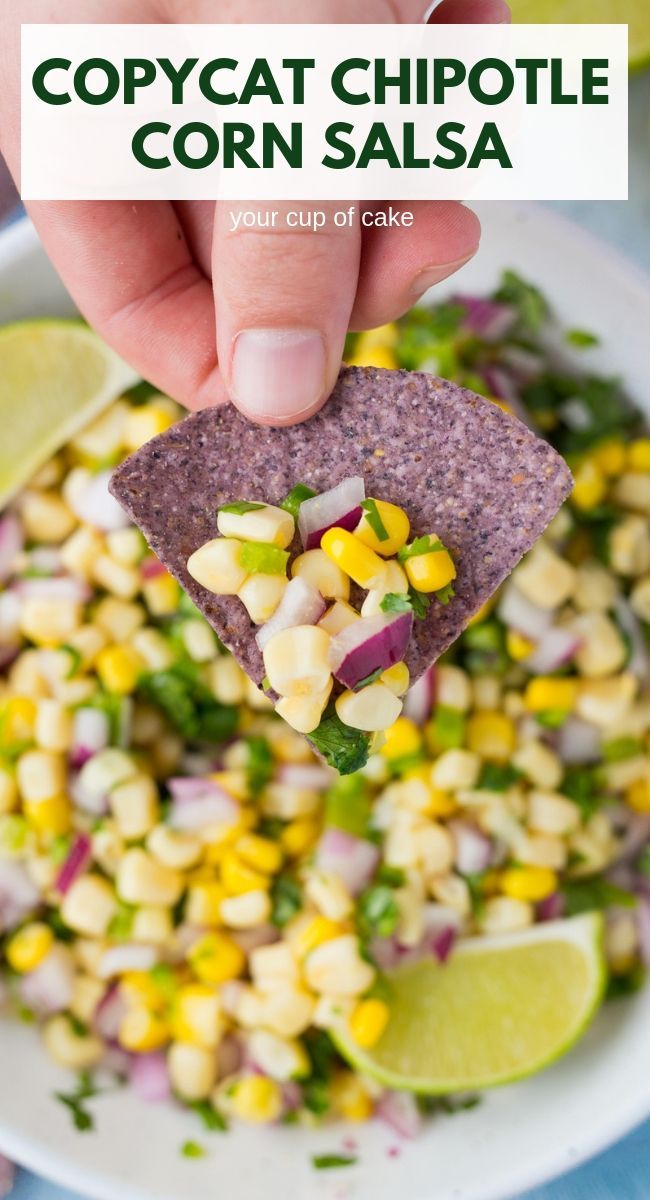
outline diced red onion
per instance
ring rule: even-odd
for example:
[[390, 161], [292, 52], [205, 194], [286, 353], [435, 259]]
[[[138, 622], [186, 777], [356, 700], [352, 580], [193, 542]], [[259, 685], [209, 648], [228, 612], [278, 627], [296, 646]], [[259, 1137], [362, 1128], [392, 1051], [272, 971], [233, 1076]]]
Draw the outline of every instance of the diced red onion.
[[469, 295], [459, 295], [454, 297], [454, 303], [461, 305], [467, 310], [462, 323], [462, 328], [474, 334], [487, 342], [494, 342], [502, 340], [513, 327], [517, 317], [515, 309], [510, 305], [484, 297]]
[[[108, 799], [106, 795], [97, 795], [84, 785], [82, 774], [80, 773], [70, 777], [68, 784], [68, 793], [74, 806], [94, 816], [104, 816], [108, 811]], [[85, 760], [90, 762], [91, 755]]]
[[130, 971], [146, 972], [152, 969], [160, 959], [159, 951], [152, 945], [136, 943], [123, 943], [111, 947], [102, 955], [98, 965], [97, 972], [98, 978], [106, 980]]
[[220, 989], [220, 998], [223, 1009], [226, 1014], [230, 1016], [236, 1016], [239, 1005], [244, 994], [246, 985], [240, 980], [228, 980]]
[[320, 593], [299, 576], [290, 580], [272, 617], [257, 631], [255, 638], [258, 648], [262, 651], [269, 640], [279, 632], [301, 625], [316, 624], [325, 611], [326, 603]]
[[46, 578], [23, 578], [15, 582], [12, 586], [22, 600], [28, 599], [53, 601], [62, 600], [85, 604], [92, 598], [92, 589], [83, 579], [66, 575]]
[[650, 674], [650, 662], [645, 637], [640, 623], [637, 617], [626, 598], [619, 596], [614, 607], [617, 620], [624, 633], [628, 636], [630, 645], [630, 657], [626, 668], [645, 684]]
[[17, 515], [12, 512], [7, 512], [0, 520], [0, 581], [4, 582], [9, 579], [15, 567], [15, 562], [24, 545], [23, 527]]
[[601, 731], [595, 726], [578, 717], [570, 716], [559, 728], [556, 732], [555, 744], [559, 755], [565, 763], [571, 765], [597, 762], [601, 754]]
[[303, 1099], [303, 1089], [297, 1081], [293, 1080], [289, 1080], [281, 1084], [281, 1090], [284, 1112], [295, 1112], [299, 1110], [302, 1105]]
[[299, 509], [298, 526], [304, 551], [319, 547], [324, 533], [329, 529], [335, 526], [351, 531], [356, 527], [362, 515], [361, 503], [365, 498], [365, 485], [362, 477], [349, 477], [327, 491], [302, 502]]
[[0, 670], [6, 669], [17, 657], [20, 651], [20, 645], [15, 645], [13, 646], [0, 646]]
[[412, 630], [413, 614], [409, 612], [395, 615], [381, 615], [359, 619], [346, 627], [332, 638], [330, 644], [330, 665], [335, 678], [349, 688], [353, 688], [364, 679], [378, 669], [385, 670], [404, 659]]
[[112, 472], [108, 469], [95, 474], [86, 487], [77, 495], [72, 495], [69, 500], [70, 506], [81, 520], [97, 529], [106, 532], [112, 532], [127, 527], [130, 522], [126, 514], [108, 490], [108, 486]]
[[642, 961], [646, 967], [650, 968], [650, 899], [644, 896], [637, 899], [637, 907], [636, 911], [638, 932], [639, 936], [639, 947]]
[[503, 623], [529, 639], [536, 642], [540, 641], [544, 633], [551, 627], [553, 616], [551, 611], [543, 609], [526, 598], [513, 581], [506, 585], [502, 593], [498, 607], [498, 614]]
[[430, 951], [441, 965], [447, 962], [455, 945], [457, 938], [457, 930], [451, 926], [447, 926], [439, 931], [437, 934], [430, 935], [429, 940]]
[[131, 1064], [133, 1056], [119, 1045], [115, 1040], [107, 1043], [101, 1059], [98, 1065], [102, 1074], [107, 1073], [114, 1078], [117, 1077], [123, 1080], [127, 1080], [130, 1074]]
[[0, 1198], [8, 1197], [13, 1188], [15, 1180], [15, 1168], [12, 1162], [3, 1155], [0, 1155]]
[[536, 352], [514, 344], [511, 344], [500, 348], [500, 361], [506, 365], [514, 375], [517, 383], [523, 385], [530, 383], [542, 373], [545, 367], [545, 361], [542, 355]]
[[[211, 780], [189, 777], [181, 781], [177, 779], [168, 781], [174, 800], [168, 819], [170, 826], [177, 831], [190, 831], [199, 830], [213, 824], [234, 824], [239, 816], [240, 806], [230, 795]], [[184, 784], [195, 785], [192, 789]]]
[[129, 1072], [129, 1080], [137, 1096], [145, 1103], [163, 1103], [171, 1099], [171, 1086], [165, 1053], [161, 1051], [132, 1055]]
[[218, 1051], [218, 1076], [220, 1080], [228, 1077], [239, 1071], [242, 1065], [244, 1057], [244, 1050], [240, 1038], [229, 1032], [220, 1040]]
[[62, 894], [66, 893], [78, 877], [84, 872], [91, 858], [92, 846], [90, 838], [85, 834], [78, 834], [58, 874], [55, 885], [57, 891]]
[[424, 725], [431, 715], [436, 695], [436, 667], [433, 663], [408, 690], [404, 700], [403, 714], [420, 726]]
[[88, 707], [81, 707], [73, 714], [72, 745], [70, 751], [70, 765], [75, 769], [80, 769], [88, 759], [108, 746], [110, 742], [110, 722], [107, 714], [99, 709]]
[[195, 777], [200, 776], [205, 777], [218, 769], [219, 764], [216, 758], [206, 753], [192, 752], [186, 752], [180, 760], [180, 764], [185, 776]]
[[566, 901], [564, 895], [560, 892], [554, 892], [537, 904], [536, 913], [538, 920], [543, 922], [557, 920], [565, 915], [566, 905]]
[[379, 848], [365, 839], [358, 838], [340, 829], [330, 828], [323, 833], [316, 848], [316, 866], [325, 873], [337, 876], [352, 895], [358, 895], [369, 882], [373, 875], [379, 862], [380, 854]]
[[275, 777], [278, 782], [293, 787], [303, 789], [324, 790], [332, 785], [333, 781], [336, 777], [336, 772], [327, 766], [314, 763], [287, 763], [279, 766]]
[[147, 580], [158, 577], [165, 574], [166, 570], [164, 566], [156, 556], [152, 554], [147, 556], [142, 562], [140, 566], [142, 577]]
[[380, 1098], [375, 1109], [377, 1116], [391, 1127], [400, 1136], [407, 1139], [412, 1139], [418, 1136], [422, 1128], [422, 1117], [414, 1095], [410, 1093], [401, 1091], [386, 1091]]
[[276, 943], [280, 938], [280, 933], [276, 926], [269, 924], [264, 924], [246, 929], [232, 930], [231, 935], [233, 939], [247, 955], [257, 948]]
[[533, 652], [524, 659], [521, 665], [533, 675], [545, 675], [553, 672], [570, 662], [580, 647], [581, 639], [568, 628], [558, 626], [550, 628], [543, 633]]
[[26, 1006], [40, 1018], [67, 1009], [72, 999], [75, 973], [74, 959], [69, 947], [56, 942], [51, 950], [35, 970], [21, 976], [19, 987], [21, 999]]
[[7, 859], [0, 859], [0, 933], [14, 928], [37, 907], [40, 901], [40, 892], [30, 877], [22, 863]]
[[574, 431], [581, 432], [590, 429], [593, 422], [593, 414], [585, 401], [578, 397], [572, 397], [562, 404], [558, 411], [561, 418], [568, 427]]
[[481, 375], [492, 397], [503, 401], [512, 407], [519, 409], [519, 397], [518, 390], [512, 375], [506, 367], [495, 364], [487, 364], [481, 371]]
[[49, 576], [56, 575], [62, 568], [61, 552], [58, 547], [45, 545], [43, 546], [38, 546], [29, 552], [29, 565], [30, 569], [41, 572]]
[[399, 965], [400, 961], [400, 947], [394, 937], [375, 937], [370, 941], [369, 948], [369, 952], [372, 959], [382, 972], [389, 972]]
[[122, 995], [118, 983], [112, 983], [108, 988], [96, 1008], [92, 1023], [94, 1031], [105, 1040], [110, 1041], [117, 1038], [123, 1020], [128, 1010], [127, 1002]]
[[449, 822], [449, 829], [453, 837], [455, 849], [455, 865], [458, 871], [464, 875], [478, 874], [484, 871], [491, 865], [493, 856], [493, 846], [490, 838], [476, 825], [469, 821], [460, 819]]

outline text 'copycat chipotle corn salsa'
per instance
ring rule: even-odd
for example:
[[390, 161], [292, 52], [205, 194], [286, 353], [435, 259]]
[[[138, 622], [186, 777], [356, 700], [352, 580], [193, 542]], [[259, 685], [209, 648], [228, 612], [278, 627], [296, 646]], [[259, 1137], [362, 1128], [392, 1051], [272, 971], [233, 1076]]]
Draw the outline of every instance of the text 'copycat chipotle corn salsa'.
[[[279, 696], [274, 709], [294, 730], [306, 734], [317, 732], [329, 704], [334, 682], [340, 686], [332, 706], [343, 726], [381, 736], [400, 717], [410, 674], [404, 660], [415, 616], [425, 617], [432, 592], [443, 605], [451, 600], [456, 569], [450, 553], [434, 533], [409, 541], [410, 521], [402, 507], [366, 496], [362, 477], [350, 477], [320, 496], [303, 484], [296, 485], [280, 507], [244, 500], [220, 506], [216, 522], [219, 535], [192, 553], [187, 565], [191, 577], [217, 595], [239, 595], [252, 621], [261, 626], [257, 640], [263, 655], [266, 689]], [[290, 564], [291, 583], [286, 575], [297, 519], [303, 550]], [[351, 583], [367, 593], [359, 609], [350, 603]], [[381, 738], [369, 743], [379, 750]]]
[[[210, 1129], [231, 1121], [304, 1123], [381, 1117], [406, 1136], [416, 1133], [428, 1098], [394, 1092], [345, 1063], [335, 1048], [338, 1030], [365, 1052], [379, 1045], [391, 1021], [390, 971], [400, 962], [449, 961], [465, 940], [518, 931], [592, 909], [604, 910], [611, 994], [638, 987], [650, 957], [650, 777], [647, 633], [650, 616], [650, 443], [617, 384], [590, 374], [588, 336], [573, 330], [568, 340], [585, 346], [583, 371], [565, 368], [562, 351], [547, 350], [552, 323], [540, 294], [510, 274], [496, 294], [413, 311], [398, 323], [354, 338], [349, 355], [355, 362], [435, 371], [496, 399], [538, 426], [570, 461], [577, 481], [570, 501], [500, 592], [437, 665], [409, 692], [398, 660], [348, 702], [381, 685], [396, 714], [361, 772], [339, 779], [244, 674], [107, 493], [108, 470], [179, 415], [168, 400], [139, 390], [115, 403], [43, 467], [5, 512], [0, 529], [2, 683], [0, 691], [0, 952], [6, 1009], [37, 1024], [54, 1061], [81, 1074], [79, 1086], [64, 1098], [80, 1130], [92, 1127], [92, 1073], [105, 1069], [127, 1080], [147, 1101], [177, 1100], [194, 1107]], [[341, 631], [387, 616], [381, 599], [428, 592], [398, 556], [409, 539], [408, 515], [354, 493], [361, 512], [296, 558], [288, 581], [285, 556], [296, 520], [326, 498], [299, 493], [282, 508], [234, 506], [218, 515], [217, 562], [264, 635], [292, 590], [328, 592], [319, 628], [329, 648]], [[264, 646], [280, 710], [298, 729], [306, 723], [304, 697], [291, 692], [291, 656], [274, 671], [273, 643], [280, 630]], [[348, 607], [347, 581], [374, 556], [391, 578], [370, 579], [362, 614]], [[328, 652], [319, 665], [324, 693], [333, 673]]]

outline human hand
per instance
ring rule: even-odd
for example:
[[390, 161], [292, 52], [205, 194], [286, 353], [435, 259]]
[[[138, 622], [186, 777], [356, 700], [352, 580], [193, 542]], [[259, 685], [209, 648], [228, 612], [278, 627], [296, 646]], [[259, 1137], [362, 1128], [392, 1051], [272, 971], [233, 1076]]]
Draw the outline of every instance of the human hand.
[[[250, 418], [266, 424], [289, 424], [307, 418], [321, 407], [337, 379], [347, 329], [373, 328], [402, 314], [428, 289], [461, 267], [477, 250], [480, 233], [477, 217], [458, 202], [426, 201], [408, 205], [416, 216], [412, 228], [361, 228], [360, 219], [351, 227], [336, 229], [331, 222], [318, 233], [285, 229], [232, 231], [231, 212], [256, 206], [206, 202], [38, 201], [27, 206], [46, 249], [86, 319], [146, 378], [193, 410], [231, 399]], [[303, 0], [94, 0], [90, 16], [88, 0], [23, 0], [0, 17], [0, 76], [6, 83], [0, 115], [0, 145], [16, 178], [19, 170], [19, 22], [305, 22]], [[417, 22], [424, 18], [428, 0], [310, 0], [310, 23]], [[504, 22], [510, 19], [506, 0], [443, 0], [431, 19], [440, 22]], [[325, 202], [317, 205], [327, 213], [340, 206]], [[292, 204], [273, 203], [280, 214]]]

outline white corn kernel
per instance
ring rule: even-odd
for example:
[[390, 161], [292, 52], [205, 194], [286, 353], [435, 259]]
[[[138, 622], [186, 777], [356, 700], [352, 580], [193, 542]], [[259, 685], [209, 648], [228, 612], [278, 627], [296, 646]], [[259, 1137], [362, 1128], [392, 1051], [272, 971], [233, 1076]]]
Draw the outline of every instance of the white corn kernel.
[[645, 576], [636, 583], [630, 594], [630, 605], [637, 616], [646, 623], [650, 623], [650, 576]]
[[69, 1010], [77, 1019], [85, 1024], [90, 1025], [94, 1019], [97, 1008], [106, 991], [105, 983], [86, 973], [79, 973], [74, 976], [72, 995], [69, 1005]]
[[129, 903], [171, 907], [179, 901], [183, 888], [183, 879], [180, 873], [172, 868], [163, 866], [143, 850], [135, 848], [126, 852], [119, 866], [117, 874], [117, 889], [121, 898]]
[[76, 1071], [87, 1070], [96, 1065], [104, 1054], [104, 1043], [97, 1037], [91, 1034], [78, 1034], [68, 1016], [61, 1014], [49, 1019], [44, 1026], [43, 1039], [45, 1047], [49, 1055], [59, 1066]]
[[475, 709], [479, 710], [496, 711], [501, 707], [501, 681], [497, 676], [481, 675], [474, 678], [472, 682], [473, 702]]
[[94, 625], [81, 625], [71, 634], [67, 644], [73, 648], [81, 657], [80, 667], [86, 669], [93, 665], [98, 655], [107, 643], [107, 637]]
[[518, 770], [533, 784], [540, 788], [552, 790], [556, 789], [560, 783], [563, 773], [563, 766], [559, 757], [548, 747], [541, 742], [532, 739], [518, 748], [512, 756], [512, 765]]
[[88, 526], [79, 526], [62, 545], [60, 553], [62, 565], [71, 574], [88, 581], [92, 578], [92, 574], [95, 561], [104, 551], [104, 537], [97, 531]]
[[566, 843], [559, 836], [541, 833], [530, 833], [521, 835], [516, 841], [513, 848], [515, 858], [522, 864], [540, 867], [546, 867], [555, 871], [562, 870], [566, 865], [568, 852]]
[[415, 838], [418, 857], [427, 876], [445, 874], [450, 870], [454, 860], [454, 844], [452, 836], [443, 825], [432, 822], [427, 822], [418, 827], [415, 831]]
[[169, 1073], [173, 1089], [184, 1101], [193, 1102], [206, 1099], [216, 1084], [218, 1064], [216, 1051], [184, 1042], [174, 1042], [170, 1047], [167, 1057]]
[[66, 783], [66, 768], [65, 761], [61, 755], [42, 750], [31, 750], [23, 754], [17, 761], [17, 782], [23, 800], [29, 803], [36, 803], [53, 798], [64, 792]]
[[25, 490], [19, 498], [20, 514], [27, 540], [51, 544], [59, 543], [69, 536], [76, 524], [76, 518], [62, 498], [55, 492]]
[[40, 749], [57, 753], [62, 753], [68, 750], [72, 744], [73, 724], [72, 714], [57, 701], [49, 699], [40, 699], [37, 704], [35, 727], [34, 731], [36, 743]]
[[247, 571], [240, 565], [241, 542], [235, 539], [217, 538], [207, 542], [195, 551], [187, 561], [187, 571], [199, 584], [215, 594], [224, 595], [236, 595], [247, 578]]
[[324, 599], [341, 600], [349, 601], [350, 587], [350, 581], [348, 577], [325, 553], [322, 549], [318, 548], [308, 551], [296, 557], [291, 566], [291, 577], [301, 577], [321, 594]]
[[265, 670], [272, 688], [282, 696], [307, 695], [324, 691], [330, 681], [329, 651], [330, 637], [324, 630], [312, 625], [294, 626], [277, 633], [265, 645], [263, 655]]
[[238, 591], [238, 595], [254, 624], [262, 625], [272, 617], [280, 602], [288, 584], [287, 575], [258, 573], [248, 577]]
[[254, 683], [254, 681], [245, 675], [244, 685], [245, 689], [245, 702], [249, 707], [255, 711], [267, 712], [273, 710], [273, 703], [271, 699], [265, 695], [264, 691]]
[[100, 801], [116, 787], [138, 774], [137, 766], [131, 756], [116, 748], [108, 748], [99, 752], [86, 762], [81, 769], [78, 779], [80, 791], [88, 797], [89, 801]]
[[314, 869], [306, 877], [304, 890], [307, 897], [322, 914], [330, 920], [337, 922], [343, 920], [349, 916], [354, 907], [354, 901], [343, 883], [337, 875]]
[[102, 937], [106, 932], [111, 921], [117, 910], [117, 903], [113, 887], [108, 881], [97, 875], [85, 874], [76, 879], [66, 893], [61, 904], [61, 914], [65, 924], [78, 933], [93, 937]]
[[220, 916], [226, 926], [235, 929], [248, 929], [256, 927], [265, 923], [269, 920], [271, 912], [271, 901], [267, 891], [259, 889], [250, 891], [240, 895], [225, 898], [221, 901], [220, 910]]
[[283, 1038], [266, 1030], [255, 1030], [248, 1036], [248, 1051], [251, 1058], [267, 1076], [280, 1082], [284, 1082], [301, 1077], [309, 1073], [309, 1062], [306, 1052], [300, 1043], [296, 1039]]
[[371, 985], [374, 979], [374, 969], [360, 956], [358, 938], [351, 934], [345, 934], [320, 944], [310, 952], [305, 961], [303, 969], [307, 984], [313, 991], [342, 996], [353, 996], [365, 992]]
[[[306, 1030], [310, 1024], [315, 1004], [313, 996], [300, 987], [283, 985], [270, 990], [256, 998], [258, 1020], [248, 1024], [260, 1025], [283, 1037], [292, 1038], [298, 1036]], [[240, 1017], [244, 1024], [244, 1019]]]
[[92, 566], [92, 580], [110, 593], [125, 600], [132, 600], [140, 590], [141, 580], [139, 571], [134, 567], [122, 564], [107, 554], [100, 554]]
[[526, 598], [539, 607], [550, 609], [557, 608], [571, 597], [575, 586], [575, 568], [543, 542], [539, 542], [515, 570], [512, 576], [513, 582]]
[[307, 788], [300, 788], [293, 785], [270, 783], [264, 791], [261, 801], [262, 809], [265, 815], [279, 818], [283, 820], [292, 820], [299, 817], [310, 816], [320, 809], [322, 801], [322, 796], [320, 792]]
[[332, 689], [332, 683], [331, 679], [324, 690], [305, 696], [282, 697], [275, 703], [275, 712], [293, 729], [302, 734], [309, 734], [318, 728]]
[[271, 505], [262, 505], [261, 507], [244, 513], [236, 513], [219, 510], [217, 517], [217, 528], [222, 537], [238, 539], [242, 541], [254, 541], [272, 544], [282, 549], [286, 549], [294, 538], [295, 524], [293, 516], [282, 508]]
[[158, 630], [148, 626], [137, 631], [131, 638], [131, 644], [133, 648], [141, 657], [150, 671], [159, 671], [167, 669], [174, 662], [174, 654], [168, 642]]
[[612, 679], [590, 680], [581, 683], [576, 704], [576, 712], [579, 717], [606, 731], [616, 722], [621, 720], [628, 712], [638, 689], [638, 679], [628, 671]]
[[124, 842], [113, 822], [105, 819], [102, 823], [102, 827], [92, 834], [92, 855], [94, 860], [100, 868], [113, 878], [115, 874], [124, 851]]
[[127, 642], [145, 622], [145, 611], [141, 605], [111, 596], [102, 598], [94, 612], [94, 621], [99, 628], [106, 636], [108, 640], [115, 642]]
[[243, 703], [246, 692], [246, 682], [247, 678], [238, 663], [229, 654], [218, 657], [210, 666], [208, 676], [210, 686], [215, 698], [224, 704], [235, 705]]
[[71, 447], [87, 458], [101, 461], [113, 456], [124, 447], [124, 433], [126, 422], [131, 411], [131, 406], [127, 401], [119, 399], [73, 437], [70, 443]]
[[344, 692], [336, 699], [335, 706], [338, 717], [347, 726], [364, 731], [371, 732], [382, 731], [390, 727], [398, 718], [402, 709], [402, 700], [383, 683], [375, 682], [357, 692], [348, 690]]
[[612, 569], [619, 575], [630, 576], [641, 576], [650, 570], [650, 532], [647, 521], [642, 515], [630, 514], [617, 523], [610, 532], [608, 542], [609, 558]]
[[466, 672], [455, 666], [443, 664], [436, 669], [436, 697], [437, 703], [443, 706], [465, 712], [470, 708], [472, 697], [472, 681]]
[[618, 628], [608, 615], [600, 612], [590, 612], [582, 614], [573, 621], [572, 629], [580, 640], [580, 644], [573, 659], [580, 674], [588, 678], [601, 678], [614, 673], [623, 667], [627, 654], [627, 648]]
[[327, 610], [318, 623], [319, 627], [323, 628], [330, 636], [334, 636], [352, 623], [360, 619], [360, 614], [350, 604], [343, 600], [336, 600]]
[[531, 903], [505, 896], [498, 896], [487, 899], [483, 907], [480, 919], [481, 930], [486, 933], [493, 934], [517, 931], [529, 927], [534, 921], [534, 911]]
[[171, 829], [166, 825], [160, 824], [150, 831], [147, 840], [147, 847], [151, 854], [164, 866], [179, 870], [185, 870], [195, 865], [202, 856], [203, 849], [200, 839], [189, 834], [177, 832]]
[[650, 474], [638, 472], [630, 472], [622, 475], [615, 481], [613, 492], [613, 499], [622, 507], [634, 510], [647, 516], [650, 515]]
[[556, 792], [534, 790], [529, 793], [528, 800], [528, 818], [531, 829], [539, 833], [562, 836], [574, 831], [580, 825], [580, 810], [570, 799]]
[[394, 898], [399, 910], [399, 923], [396, 931], [399, 944], [408, 947], [418, 946], [421, 941], [424, 930], [424, 905], [421, 888], [409, 885], [394, 890]]
[[346, 1024], [355, 1004], [355, 999], [338, 996], [321, 995], [318, 999], [312, 1018], [312, 1024], [318, 1028], [335, 1030], [342, 1027]]
[[618, 588], [616, 579], [604, 566], [594, 560], [589, 560], [576, 568], [576, 579], [572, 600], [575, 606], [581, 611], [586, 612], [595, 610], [605, 612], [613, 607], [618, 593]]
[[450, 874], [445, 877], [434, 878], [428, 882], [428, 889], [433, 898], [443, 905], [452, 909], [462, 918], [468, 917], [472, 907], [470, 890], [466, 881], [458, 875]]
[[408, 580], [405, 572], [396, 560], [390, 560], [386, 562], [380, 585], [369, 590], [365, 598], [360, 611], [362, 617], [369, 617], [383, 614], [381, 603], [387, 594], [408, 594]]
[[68, 641], [81, 622], [82, 612], [82, 605], [76, 600], [63, 597], [47, 597], [33, 596], [23, 599], [20, 616], [20, 628], [23, 635], [41, 647], [57, 646]]
[[137, 774], [112, 789], [109, 795], [109, 804], [122, 837], [129, 840], [142, 838], [153, 829], [158, 817], [158, 793], [155, 783], [147, 774]]
[[451, 749], [444, 752], [434, 763], [431, 770], [431, 781], [433, 786], [442, 790], [450, 790], [458, 788], [473, 788], [478, 780], [481, 768], [481, 760], [479, 755], [471, 751], [460, 749]]
[[298, 965], [287, 942], [277, 942], [254, 949], [249, 956], [249, 967], [252, 979], [256, 987], [263, 991], [271, 990], [280, 986], [292, 985], [298, 983], [299, 973]]
[[133, 942], [163, 946], [168, 945], [173, 933], [173, 926], [172, 917], [169, 909], [161, 906], [148, 905], [139, 907], [134, 915], [130, 936]]
[[106, 542], [109, 553], [115, 560], [125, 565], [134, 566], [141, 562], [145, 548], [145, 544], [141, 533], [133, 526], [123, 528], [109, 532], [106, 536]]
[[199, 663], [209, 662], [216, 656], [218, 648], [215, 634], [208, 624], [201, 618], [195, 618], [183, 622], [181, 629], [181, 637], [186, 650], [192, 660]]

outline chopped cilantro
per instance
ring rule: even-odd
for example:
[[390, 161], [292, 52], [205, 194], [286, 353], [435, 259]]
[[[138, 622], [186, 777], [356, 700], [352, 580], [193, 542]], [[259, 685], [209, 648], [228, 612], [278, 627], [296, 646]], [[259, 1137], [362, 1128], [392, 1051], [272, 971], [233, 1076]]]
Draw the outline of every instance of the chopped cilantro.
[[93, 1131], [95, 1127], [93, 1116], [85, 1106], [85, 1101], [99, 1095], [101, 1090], [96, 1087], [90, 1074], [85, 1071], [80, 1073], [75, 1090], [69, 1093], [59, 1092], [54, 1093], [55, 1098], [70, 1111], [75, 1129], [81, 1132]]
[[537, 333], [544, 323], [548, 315], [548, 305], [541, 291], [521, 278], [517, 273], [511, 270], [507, 270], [503, 273], [499, 287], [493, 296], [496, 301], [510, 305], [516, 309], [519, 323], [522, 331], [531, 334]]
[[333, 826], [358, 837], [365, 837], [367, 833], [372, 807], [367, 784], [361, 776], [356, 774], [338, 778], [325, 794], [325, 826]]
[[242, 568], [253, 574], [263, 574], [280, 575], [285, 574], [289, 556], [289, 552], [269, 543], [250, 541], [242, 542], [239, 558]]
[[562, 726], [570, 714], [568, 710], [556, 709], [548, 709], [535, 714], [535, 719], [540, 726], [549, 729], [556, 729]]
[[52, 862], [56, 865], [62, 865], [68, 856], [69, 851], [72, 844], [72, 837], [68, 834], [62, 834], [54, 837], [49, 848], [49, 856]]
[[227, 1122], [223, 1115], [207, 1100], [199, 1100], [191, 1103], [190, 1108], [198, 1117], [207, 1131], [214, 1132], [225, 1132], [229, 1129]]
[[272, 909], [270, 921], [279, 928], [283, 928], [300, 910], [302, 906], [302, 893], [299, 883], [289, 875], [279, 875], [274, 880], [271, 890]]
[[301, 504], [306, 500], [314, 497], [317, 493], [303, 483], [298, 483], [291, 490], [281, 503], [280, 507], [291, 514], [296, 522], [297, 521]]
[[207, 1154], [205, 1148], [195, 1141], [188, 1140], [181, 1146], [181, 1153], [184, 1157], [189, 1158], [196, 1159], [204, 1157]]
[[172, 726], [189, 741], [206, 741], [214, 744], [227, 740], [235, 731], [238, 719], [236, 708], [220, 704], [205, 683], [199, 665], [189, 661], [179, 662], [165, 670], [144, 674], [139, 681], [139, 688], [143, 696], [162, 710]]
[[252, 797], [257, 797], [270, 781], [273, 775], [274, 767], [274, 761], [271, 749], [266, 739], [261, 736], [250, 736], [245, 739], [247, 750], [246, 771], [248, 788]]
[[408, 593], [387, 593], [380, 603], [381, 610], [386, 613], [395, 613], [412, 612], [417, 619], [425, 619], [430, 602], [428, 596], [409, 586]]
[[357, 921], [361, 935], [366, 938], [374, 936], [389, 937], [395, 932], [399, 919], [399, 909], [392, 890], [387, 884], [378, 884], [364, 890], [359, 897], [357, 908]]
[[389, 534], [383, 522], [375, 499], [369, 498], [361, 502], [361, 507], [364, 512], [366, 520], [372, 531], [379, 541], [384, 541], [389, 539]]
[[311, 1161], [315, 1169], [321, 1170], [346, 1167], [358, 1163], [358, 1157], [354, 1156], [329, 1153], [328, 1154], [314, 1155]]
[[465, 714], [459, 710], [439, 703], [434, 710], [427, 728], [432, 743], [432, 747], [436, 752], [461, 747], [464, 741], [466, 724]]
[[417, 557], [428, 553], [441, 552], [446, 549], [440, 539], [432, 535], [427, 534], [417, 538], [412, 542], [402, 547], [398, 552], [397, 557], [400, 562], [404, 562], [413, 557]]
[[117, 910], [111, 920], [108, 927], [108, 933], [109, 937], [117, 941], [125, 941], [130, 938], [136, 911], [136, 906], [120, 900], [118, 903]]
[[567, 915], [571, 916], [612, 906], [627, 907], [634, 907], [636, 900], [635, 896], [602, 878], [595, 877], [587, 879], [567, 880], [562, 884], [561, 889], [566, 899], [566, 907]]
[[344, 725], [332, 704], [326, 710], [317, 729], [309, 734], [309, 738], [328, 763], [344, 775], [351, 774], [364, 766], [369, 757], [370, 741], [368, 734]]
[[495, 763], [484, 763], [477, 784], [478, 789], [494, 791], [505, 791], [521, 778], [521, 773], [511, 765], [503, 765]]
[[637, 864], [637, 868], [640, 873], [646, 877], [650, 878], [650, 845], [647, 845], [642, 852]]
[[643, 744], [639, 739], [632, 736], [623, 736], [603, 743], [602, 748], [602, 755], [604, 760], [609, 763], [616, 763], [643, 753]]
[[65, 678], [70, 679], [74, 677], [78, 672], [83, 660], [83, 656], [75, 647], [68, 644], [63, 644], [60, 649], [66, 652], [70, 658], [70, 666]]
[[381, 864], [377, 871], [376, 878], [377, 882], [385, 884], [390, 887], [402, 887], [406, 880], [406, 873], [402, 868], [394, 867], [385, 864]]
[[330, 1098], [328, 1081], [325, 1079], [314, 1077], [305, 1081], [302, 1086], [302, 1102], [305, 1109], [317, 1116], [322, 1116], [327, 1113], [330, 1107]]
[[377, 681], [381, 676], [383, 672], [383, 668], [379, 667], [374, 671], [356, 684], [353, 689], [356, 692], [364, 689], [371, 684]]
[[565, 337], [565, 341], [570, 345], [577, 348], [588, 348], [596, 346], [600, 344], [600, 339], [595, 335], [587, 331], [577, 328], [566, 330]]
[[438, 602], [445, 607], [455, 596], [455, 590], [452, 583], [450, 581], [445, 587], [439, 589], [434, 593]]
[[237, 515], [243, 515], [250, 512], [260, 510], [266, 507], [264, 503], [244, 501], [238, 501], [219, 506], [218, 513], [223, 513]]
[[606, 1000], [613, 1000], [629, 996], [639, 991], [646, 981], [647, 971], [641, 962], [637, 962], [630, 970], [620, 974], [613, 974], [609, 977], [605, 996]]

